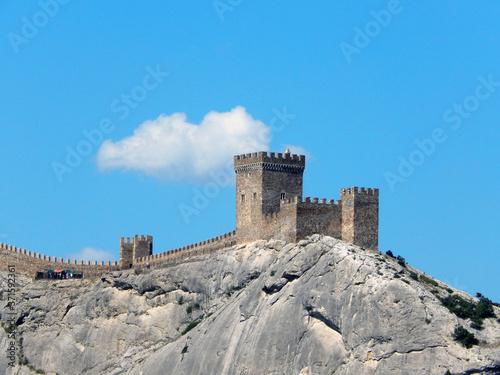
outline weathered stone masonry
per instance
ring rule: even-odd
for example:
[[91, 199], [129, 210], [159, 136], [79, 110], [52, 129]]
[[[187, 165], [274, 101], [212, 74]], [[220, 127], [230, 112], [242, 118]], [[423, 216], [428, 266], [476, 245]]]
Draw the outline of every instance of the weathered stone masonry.
[[34, 276], [37, 271], [42, 271], [45, 269], [56, 269], [71, 270], [76, 272], [83, 273], [85, 277], [92, 276], [98, 276], [106, 272], [121, 269], [117, 261], [86, 261], [52, 257], [30, 251], [1, 243], [0, 244], [0, 269], [8, 272], [8, 266], [15, 266], [15, 272]]
[[68, 269], [82, 273], [86, 276], [93, 276], [115, 270], [149, 266], [153, 267], [163, 264], [181, 261], [197, 255], [210, 254], [218, 250], [238, 244], [262, 239], [267, 240], [272, 238], [295, 242], [305, 237], [316, 233], [328, 235], [367, 248], [378, 249], [379, 189], [368, 189], [356, 187], [341, 189], [340, 200], [309, 198], [303, 198], [303, 175], [306, 159], [304, 155], [292, 155], [288, 150], [284, 154], [263, 152], [234, 156], [234, 166], [236, 177], [236, 230], [211, 239], [153, 255], [153, 236], [136, 235], [131, 238], [120, 238], [120, 262], [82, 261], [51, 257], [0, 243], [0, 269], [7, 270], [8, 265], [14, 265], [17, 272], [33, 275], [38, 271], [45, 269]]
[[240, 242], [274, 238], [293, 242], [315, 233], [329, 235], [357, 245], [378, 250], [378, 219], [379, 193], [378, 189], [368, 189], [356, 187], [341, 189], [341, 199], [337, 201], [306, 197], [303, 201], [303, 174], [305, 167], [305, 155], [291, 155], [288, 151], [284, 154], [262, 152], [235, 156], [234, 161], [236, 176], [236, 232]]

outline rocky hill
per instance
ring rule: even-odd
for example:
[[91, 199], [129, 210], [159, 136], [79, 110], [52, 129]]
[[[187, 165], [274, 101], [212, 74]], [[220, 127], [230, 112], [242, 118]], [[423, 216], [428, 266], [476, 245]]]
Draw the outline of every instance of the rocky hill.
[[[8, 332], [16, 332], [16, 350], [24, 364], [9, 368], [6, 354], [0, 355], [0, 374], [117, 374], [234, 375], [391, 374], [500, 374], [500, 309], [493, 307], [496, 318], [481, 318], [482, 327], [471, 328], [471, 320], [465, 318], [464, 313], [444, 306], [442, 301], [465, 303], [464, 308], [474, 307], [478, 300], [431, 278], [393, 258], [334, 239], [316, 235], [295, 245], [278, 241], [260, 241], [235, 247], [178, 264], [141, 273], [117, 271], [92, 280], [35, 281], [18, 276], [16, 292], [18, 319], [15, 328], [5, 324], [0, 333], [0, 345], [4, 354], [9, 345]], [[453, 334], [459, 325], [475, 335], [479, 343], [468, 348], [454, 339]], [[4, 290], [1, 314], [5, 323], [8, 311]], [[7, 274], [2, 273], [2, 285], [6, 285]]]

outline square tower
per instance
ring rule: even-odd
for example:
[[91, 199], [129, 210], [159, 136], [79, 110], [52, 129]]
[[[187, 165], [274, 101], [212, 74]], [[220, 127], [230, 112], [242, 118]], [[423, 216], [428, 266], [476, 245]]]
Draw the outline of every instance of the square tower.
[[147, 235], [147, 236], [142, 235], [140, 236], [136, 235], [132, 238], [128, 237], [127, 238], [121, 237], [120, 240], [120, 268], [125, 269], [132, 268], [134, 263], [135, 259], [147, 256], [152, 255], [153, 247], [153, 240], [152, 236]]
[[378, 229], [379, 207], [379, 189], [363, 188], [353, 187], [349, 188], [341, 189], [342, 221], [342, 240], [361, 246], [376, 250], [378, 250]]
[[236, 174], [236, 229], [239, 240], [253, 240], [263, 238], [264, 227], [263, 215], [270, 214], [277, 214], [280, 210], [280, 201], [287, 198], [302, 197], [303, 191], [303, 174], [305, 167], [305, 155], [292, 155], [288, 149], [284, 154], [263, 152], [234, 156], [234, 167]]

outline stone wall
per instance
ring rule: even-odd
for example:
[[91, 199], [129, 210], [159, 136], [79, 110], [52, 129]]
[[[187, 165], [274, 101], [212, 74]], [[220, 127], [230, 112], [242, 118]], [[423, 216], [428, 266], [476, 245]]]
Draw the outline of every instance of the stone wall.
[[233, 231], [210, 239], [160, 253], [135, 259], [134, 263], [134, 267], [144, 268], [147, 262], [152, 267], [170, 263], [182, 261], [195, 256], [211, 254], [218, 250], [230, 247], [237, 244], [236, 231]]
[[106, 272], [120, 269], [117, 261], [89, 261], [75, 260], [52, 257], [18, 248], [13, 246], [0, 243], [0, 269], [7, 271], [9, 266], [14, 265], [17, 274], [17, 272], [31, 276], [34, 276], [37, 271], [43, 271], [45, 269], [57, 270], [55, 269], [71, 270], [78, 273], [83, 273], [85, 277], [98, 276]]
[[[86, 277], [99, 276], [106, 272], [118, 270], [122, 269], [121, 262], [113, 261], [81, 261], [52, 257], [36, 253], [8, 245], [0, 243], [0, 269], [8, 272], [8, 266], [14, 266], [17, 272], [31, 276], [35, 275], [37, 271], [42, 271], [45, 269], [50, 269], [54, 270], [58, 269], [69, 270], [79, 273], [83, 273]], [[149, 263], [151, 267], [174, 262], [182, 261], [195, 256], [213, 253], [218, 250], [233, 246], [238, 242], [236, 238], [236, 230], [228, 233], [203, 241], [154, 255], [149, 252], [150, 248], [141, 248], [135, 254], [145, 253], [150, 254], [132, 259], [132, 267], [127, 263], [124, 268], [144, 268], [146, 263]], [[134, 241], [129, 238], [120, 238], [120, 245], [124, 245], [120, 252], [121, 255], [123, 250], [132, 249]], [[139, 243], [146, 243], [153, 240], [150, 235], [143, 238], [139, 237]], [[124, 254], [128, 254], [125, 250]]]
[[261, 222], [261, 233], [257, 235], [257, 239], [261, 239], [268, 240], [272, 238], [283, 240], [289, 242], [295, 242], [308, 236], [317, 233], [331, 236], [340, 239], [342, 230], [342, 217], [341, 202], [338, 201], [307, 197], [303, 200], [299, 197], [295, 197], [281, 200], [279, 210], [275, 212], [262, 214]]
[[259, 226], [260, 230], [260, 233], [256, 234], [254, 239], [261, 239], [265, 240], [276, 239], [291, 242], [295, 242], [297, 235], [297, 204], [299, 197], [281, 200], [279, 209], [275, 212], [261, 213], [259, 218], [260, 222]]
[[314, 234], [322, 234], [331, 236], [340, 239], [342, 231], [342, 215], [341, 202], [331, 199], [327, 201], [327, 199], [311, 198], [306, 197], [303, 202], [299, 202], [297, 206], [297, 240], [302, 239], [307, 236]]

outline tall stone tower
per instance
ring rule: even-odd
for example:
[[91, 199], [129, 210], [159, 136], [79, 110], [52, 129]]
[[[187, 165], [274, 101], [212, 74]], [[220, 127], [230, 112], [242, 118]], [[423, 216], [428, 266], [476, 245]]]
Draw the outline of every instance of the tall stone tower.
[[138, 258], [147, 256], [152, 255], [153, 247], [153, 240], [152, 236], [146, 236], [142, 235], [140, 236], [136, 235], [132, 238], [126, 237], [128, 238], [120, 237], [120, 268], [125, 269], [132, 268], [135, 259]]
[[305, 155], [292, 155], [288, 149], [284, 154], [271, 152], [272, 153], [263, 152], [234, 156], [234, 167], [236, 174], [236, 231], [240, 241], [259, 239], [264, 231], [265, 222], [262, 218], [267, 214], [272, 214], [280, 211], [280, 200], [296, 197], [302, 197], [303, 189], [303, 174], [305, 167]]
[[373, 249], [378, 250], [378, 229], [379, 207], [379, 190], [377, 189], [352, 187], [354, 188], [341, 189], [342, 215], [342, 240], [361, 246]]

